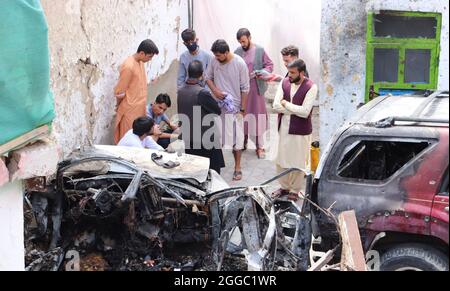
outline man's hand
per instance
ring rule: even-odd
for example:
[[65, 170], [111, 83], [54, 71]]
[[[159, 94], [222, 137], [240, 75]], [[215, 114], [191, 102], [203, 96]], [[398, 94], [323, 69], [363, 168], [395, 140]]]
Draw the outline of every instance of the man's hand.
[[123, 99], [124, 97], [125, 99], [125, 93], [121, 93], [123, 94], [116, 95], [116, 113], [118, 109], [119, 110], [120, 103], [122, 103]]
[[224, 100], [226, 96], [224, 93], [218, 90], [214, 90], [213, 93], [215, 97], [221, 100]]
[[155, 125], [153, 129], [153, 134], [151, 135], [158, 137], [162, 135], [162, 131], [161, 131], [159, 126], [157, 125]]
[[286, 100], [282, 100], [281, 103], [282, 106], [285, 107], [286, 107], [287, 102], [288, 103]]
[[172, 130], [175, 131], [179, 129], [178, 125], [171, 123], [169, 125]]
[[272, 80], [275, 82], [282, 82], [284, 79], [284, 77], [280, 75], [278, 75]]
[[269, 74], [263, 70], [258, 70], [253, 73], [255, 73], [255, 77], [258, 79], [262, 79], [264, 75], [265, 75]]

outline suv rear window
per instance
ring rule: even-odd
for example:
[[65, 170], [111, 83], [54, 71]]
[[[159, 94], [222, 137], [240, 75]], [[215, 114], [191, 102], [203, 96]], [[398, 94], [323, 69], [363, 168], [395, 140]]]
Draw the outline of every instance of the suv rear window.
[[399, 170], [423, 151], [431, 145], [427, 142], [417, 142], [419, 143], [407, 142], [377, 141], [358, 141], [347, 147], [345, 150], [337, 171], [339, 177], [353, 179], [363, 180], [382, 181], [391, 177]]

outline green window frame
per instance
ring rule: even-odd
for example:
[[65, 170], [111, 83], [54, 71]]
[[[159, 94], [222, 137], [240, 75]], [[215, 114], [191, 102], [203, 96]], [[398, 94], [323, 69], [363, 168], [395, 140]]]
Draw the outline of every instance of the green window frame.
[[[437, 25], [435, 38], [409, 38], [379, 37], [375, 36], [375, 26], [374, 22], [376, 17], [380, 13], [370, 12], [368, 15], [367, 32], [366, 77], [366, 101], [370, 101], [379, 93], [381, 89], [394, 89], [417, 90], [436, 90], [438, 81], [438, 75], [442, 19], [441, 13], [415, 12], [384, 11], [381, 14], [385, 15], [405, 17], [420, 17], [435, 18]], [[406, 83], [405, 78], [406, 50], [421, 50], [430, 50], [430, 62], [429, 83]], [[374, 82], [375, 54], [376, 49], [395, 49], [399, 51], [398, 75], [397, 82]]]

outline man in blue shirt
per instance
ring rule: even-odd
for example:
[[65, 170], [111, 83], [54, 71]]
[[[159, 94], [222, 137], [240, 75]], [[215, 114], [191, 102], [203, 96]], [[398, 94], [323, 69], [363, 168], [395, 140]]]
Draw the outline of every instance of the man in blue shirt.
[[157, 132], [153, 137], [157, 143], [165, 149], [169, 146], [172, 140], [178, 138], [178, 136], [172, 133], [178, 129], [177, 125], [171, 123], [168, 117], [165, 113], [167, 109], [171, 107], [171, 100], [169, 94], [161, 94], [156, 97], [155, 103], [149, 105], [147, 109], [147, 116], [154, 120], [156, 126], [161, 130], [161, 124], [164, 123], [170, 127], [166, 130], [162, 130]]
[[[198, 61], [202, 62], [204, 71], [205, 72], [210, 63], [213, 56], [208, 52], [201, 49], [198, 44], [198, 39], [194, 30], [190, 29], [187, 29], [182, 32], [182, 37], [184, 44], [188, 50], [180, 56], [180, 62], [178, 76], [177, 85], [179, 89], [185, 85], [185, 83], [188, 79], [188, 69], [190, 64], [194, 61]], [[205, 81], [201, 81], [200, 84], [201, 86], [206, 87]]]

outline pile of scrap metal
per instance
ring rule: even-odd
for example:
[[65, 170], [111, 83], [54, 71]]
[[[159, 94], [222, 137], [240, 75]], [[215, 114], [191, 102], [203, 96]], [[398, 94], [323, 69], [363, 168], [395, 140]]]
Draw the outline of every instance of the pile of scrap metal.
[[[248, 270], [307, 270], [311, 265], [310, 254], [312, 242], [312, 217], [311, 204], [306, 199], [302, 206], [290, 201], [274, 200], [265, 192], [269, 181], [261, 186], [248, 188], [230, 188], [216, 172], [207, 170], [209, 161], [203, 158], [184, 155], [165, 155], [181, 165], [177, 168], [167, 169], [152, 163], [150, 153], [142, 150], [132, 152], [114, 147], [97, 147], [60, 164], [56, 178], [48, 184], [46, 191], [30, 191], [27, 195], [32, 215], [27, 216], [35, 223], [29, 223], [27, 230], [27, 270], [69, 270], [67, 258], [73, 264], [74, 253], [80, 255], [79, 270], [90, 270], [237, 270], [243, 265]], [[164, 252], [167, 247], [189, 243], [203, 247], [205, 253], [184, 261], [166, 257]], [[184, 256], [190, 256], [189, 248], [177, 248], [185, 252]], [[231, 257], [240, 262], [228, 267]]]

